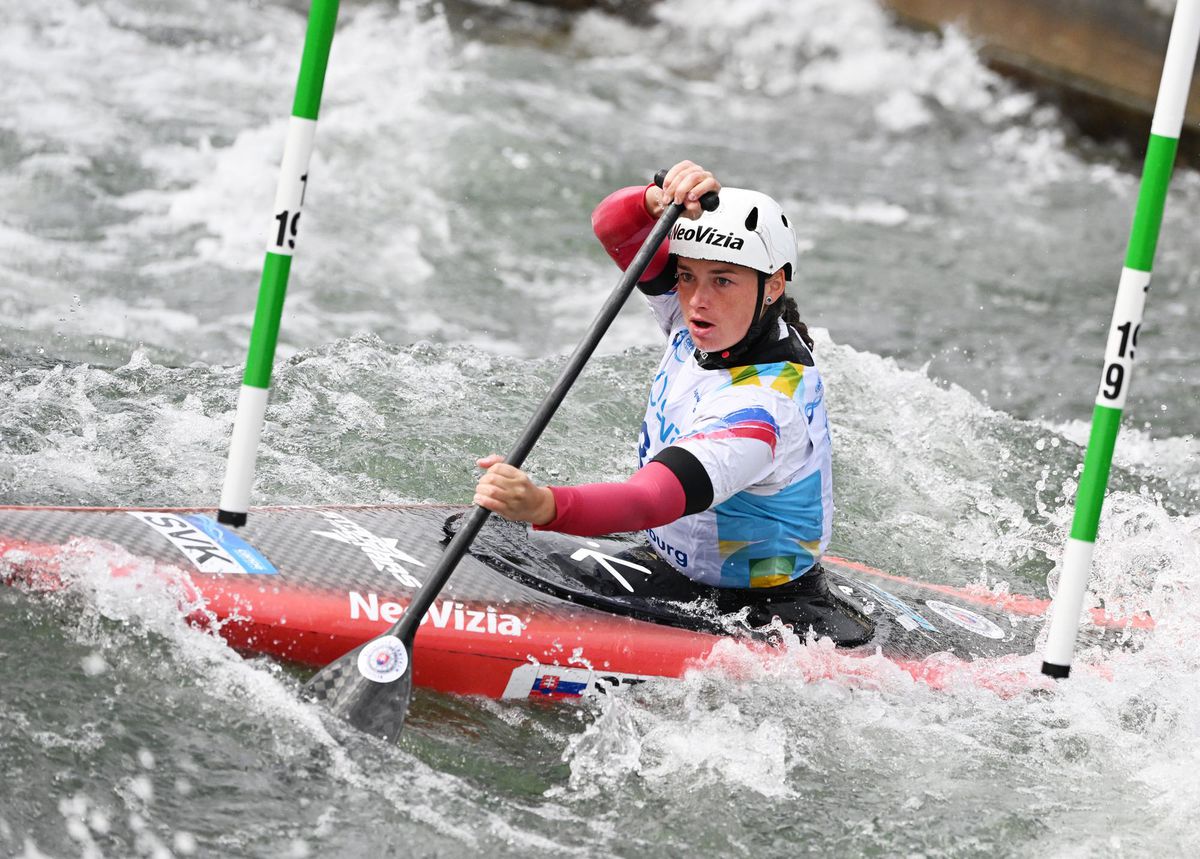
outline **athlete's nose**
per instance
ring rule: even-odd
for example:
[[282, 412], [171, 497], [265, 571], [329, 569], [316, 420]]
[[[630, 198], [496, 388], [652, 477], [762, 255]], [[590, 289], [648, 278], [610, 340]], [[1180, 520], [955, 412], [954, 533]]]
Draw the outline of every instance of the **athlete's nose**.
[[701, 284], [696, 286], [689, 297], [688, 306], [694, 309], [701, 309], [709, 306], [710, 289], [705, 285]]

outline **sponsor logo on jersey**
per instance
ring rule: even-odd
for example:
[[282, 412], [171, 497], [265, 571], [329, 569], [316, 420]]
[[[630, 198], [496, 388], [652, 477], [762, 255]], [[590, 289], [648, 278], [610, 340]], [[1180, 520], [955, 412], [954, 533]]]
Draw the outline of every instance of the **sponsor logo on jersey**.
[[[668, 406], [667, 392], [671, 383], [671, 375], [665, 370], [660, 370], [651, 383], [647, 409], [647, 420], [643, 422], [639, 435], [639, 465], [644, 465], [648, 453], [652, 447], [651, 429], [656, 432], [658, 444], [656, 451], [668, 445], [680, 436], [680, 431], [673, 422], [668, 422], [666, 418], [666, 410]], [[652, 409], [654, 414], [654, 421], [650, 420], [649, 415]]]
[[677, 241], [683, 240], [696, 242], [738, 250], [744, 248], [744, 239], [735, 235], [717, 231], [715, 227], [709, 226], [695, 227], [676, 222], [671, 233], [671, 239]]
[[688, 567], [688, 557], [687, 553], [669, 544], [665, 541], [652, 529], [647, 529], [647, 535], [651, 541], [665, 558], [672, 561], [682, 568]]
[[804, 405], [804, 410], [807, 420], [811, 423], [817, 408], [822, 404], [824, 388], [822, 379], [818, 378], [813, 394], [813, 399]]
[[[493, 606], [488, 605], [481, 609], [471, 608], [464, 604], [453, 600], [442, 600], [434, 603], [421, 620], [421, 626], [429, 622], [437, 629], [452, 629], [459, 632], [502, 635], [512, 637], [520, 637], [526, 625], [520, 618], [515, 615], [501, 612]], [[376, 593], [362, 594], [351, 590], [348, 594], [349, 602], [349, 615], [351, 620], [363, 619], [374, 622], [383, 621], [394, 625], [403, 615], [406, 605], [392, 601], [381, 601]]]
[[318, 511], [334, 528], [330, 531], [312, 531], [313, 534], [360, 548], [379, 571], [389, 573], [402, 585], [413, 588], [420, 587], [421, 582], [410, 573], [403, 564], [411, 564], [424, 567], [423, 563], [398, 548], [396, 538], [384, 538], [376, 535], [357, 523], [334, 511], [322, 510]]
[[673, 357], [676, 362], [681, 363], [685, 363], [695, 350], [695, 345], [688, 330], [685, 328], [680, 330], [676, 333], [672, 343]]
[[925, 604], [928, 608], [948, 621], [979, 636], [997, 640], [1005, 639], [1005, 632], [997, 625], [987, 618], [967, 609], [935, 600], [925, 600]]
[[211, 574], [276, 574], [277, 570], [263, 555], [244, 540], [208, 516], [196, 514], [181, 515], [166, 513], [138, 511], [125, 511], [131, 516], [148, 525], [172, 543], [199, 572]]

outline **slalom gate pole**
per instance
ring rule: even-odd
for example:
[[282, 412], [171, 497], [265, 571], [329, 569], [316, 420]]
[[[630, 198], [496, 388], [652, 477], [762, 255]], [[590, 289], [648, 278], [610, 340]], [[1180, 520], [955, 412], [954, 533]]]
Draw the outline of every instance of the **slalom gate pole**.
[[241, 527], [246, 521], [258, 447], [267, 404], [273, 363], [292, 257], [296, 246], [300, 216], [308, 179], [308, 169], [330, 50], [338, 12], [339, 0], [312, 0], [302, 58], [277, 188], [271, 225], [244, 375], [237, 406], [226, 473], [218, 510], [218, 522]]
[[1059, 679], [1069, 675], [1114, 448], [1129, 384], [1170, 177], [1174, 163], [1200, 37], [1200, 0], [1178, 0], [1168, 45], [1124, 267], [1119, 282], [1088, 444], [1077, 494], [1073, 523], [1067, 544], [1041, 672]]

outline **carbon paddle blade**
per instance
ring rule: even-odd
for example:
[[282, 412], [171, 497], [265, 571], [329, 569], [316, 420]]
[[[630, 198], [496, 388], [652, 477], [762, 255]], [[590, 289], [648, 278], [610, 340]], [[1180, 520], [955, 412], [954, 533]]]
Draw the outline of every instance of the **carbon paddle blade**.
[[411, 648], [394, 635], [384, 635], [348, 653], [319, 671], [306, 685], [306, 689], [315, 699], [326, 703], [330, 710], [359, 730], [389, 742], [397, 741], [404, 724], [412, 691]]

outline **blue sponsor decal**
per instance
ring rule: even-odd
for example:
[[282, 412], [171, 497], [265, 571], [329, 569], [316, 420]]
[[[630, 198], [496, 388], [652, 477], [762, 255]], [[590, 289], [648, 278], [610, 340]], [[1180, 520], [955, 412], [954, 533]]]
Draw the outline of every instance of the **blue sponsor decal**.
[[223, 548], [246, 573], [257, 574], [278, 574], [277, 569], [255, 548], [231, 531], [210, 517], [196, 514], [183, 516], [186, 521]]

